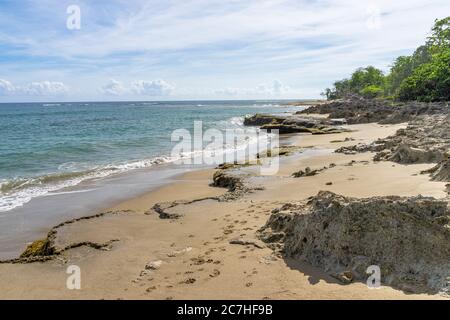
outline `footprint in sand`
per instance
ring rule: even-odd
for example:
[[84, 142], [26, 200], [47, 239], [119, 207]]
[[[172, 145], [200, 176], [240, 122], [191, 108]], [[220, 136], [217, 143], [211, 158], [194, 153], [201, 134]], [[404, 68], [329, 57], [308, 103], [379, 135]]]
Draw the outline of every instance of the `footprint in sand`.
[[157, 287], [155, 286], [153, 286], [148, 288], [147, 287], [146, 292], [150, 292], [157, 289]]
[[192, 284], [196, 282], [196, 279], [194, 278], [189, 278], [185, 280], [180, 282], [180, 284]]
[[209, 259], [205, 260], [205, 259], [201, 257], [196, 257], [198, 258], [192, 258], [191, 261], [194, 262], [190, 265], [194, 264], [192, 265], [201, 265], [207, 263], [213, 263], [214, 261], [213, 259]]
[[220, 275], [220, 271], [218, 269], [214, 269], [212, 273], [208, 275], [212, 278], [216, 277]]

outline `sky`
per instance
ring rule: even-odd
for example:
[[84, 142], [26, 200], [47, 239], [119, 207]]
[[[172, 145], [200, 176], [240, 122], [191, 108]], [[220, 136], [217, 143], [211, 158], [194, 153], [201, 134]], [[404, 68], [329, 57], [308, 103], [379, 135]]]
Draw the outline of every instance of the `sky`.
[[447, 16], [450, 12], [450, 1], [446, 0], [160, 0], [68, 0], [0, 0], [0, 102], [59, 101], [183, 100], [258, 99], [295, 99], [320, 98], [320, 93], [336, 80], [347, 77], [355, 68], [372, 65], [386, 72], [396, 56], [411, 54], [417, 46], [423, 44], [435, 19]]

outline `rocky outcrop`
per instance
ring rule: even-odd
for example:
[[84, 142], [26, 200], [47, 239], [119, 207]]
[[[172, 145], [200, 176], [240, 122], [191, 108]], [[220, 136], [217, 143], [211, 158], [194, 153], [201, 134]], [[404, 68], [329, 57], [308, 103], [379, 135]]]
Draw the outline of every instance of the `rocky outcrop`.
[[279, 134], [300, 133], [311, 133], [311, 129], [304, 127], [300, 127], [295, 125], [289, 124], [290, 125], [282, 124], [269, 124], [261, 126], [261, 129], [266, 130], [270, 132], [277, 129]]
[[393, 196], [362, 199], [350, 198], [323, 191], [307, 201], [287, 204], [279, 209], [275, 209], [266, 224], [258, 233], [260, 239], [286, 257], [308, 262], [346, 283], [353, 281], [367, 281], [366, 269], [375, 264], [381, 268], [381, 283], [410, 292], [447, 292], [450, 273], [450, 219], [447, 202], [423, 197], [415, 197], [405, 198]]
[[260, 126], [261, 129], [270, 131], [274, 130], [278, 130], [279, 134], [300, 133], [325, 134], [338, 133], [348, 131], [340, 126], [333, 126], [331, 120], [327, 120], [303, 117], [294, 115], [283, 117], [273, 115], [257, 114], [253, 116], [247, 117], [244, 121], [244, 125], [251, 126]]
[[[364, 152], [373, 151], [374, 149], [372, 145], [369, 145], [365, 143], [359, 143], [359, 144], [351, 146], [344, 146], [339, 148], [335, 150], [335, 153], [341, 153], [349, 155]], [[383, 146], [380, 150], [380, 151], [384, 149], [384, 147]]]
[[428, 163], [439, 162], [443, 157], [442, 153], [436, 151], [420, 149], [421, 148], [414, 148], [406, 144], [402, 144], [397, 147], [393, 153], [386, 158], [387, 160], [402, 164], [411, 164]]
[[450, 180], [450, 159], [448, 158], [439, 163], [434, 167], [422, 173], [430, 173], [431, 175], [431, 180], [436, 181], [449, 182]]
[[274, 124], [281, 123], [287, 118], [268, 114], [256, 114], [254, 115], [249, 117], [245, 117], [244, 121], [244, 125], [249, 126], [260, 126], [268, 124]]
[[244, 188], [244, 184], [242, 178], [238, 176], [235, 174], [231, 174], [230, 171], [222, 170], [218, 170], [214, 173], [213, 177], [213, 181], [212, 185], [216, 187], [226, 188], [230, 191], [237, 191], [235, 190], [240, 189]]
[[335, 152], [349, 154], [353, 154], [359, 152], [376, 152], [373, 160], [378, 161], [386, 160], [404, 164], [433, 163], [437, 163], [447, 159], [450, 148], [450, 115], [442, 115], [422, 116], [418, 117], [410, 122], [406, 128], [399, 130], [393, 135], [383, 139], [379, 139], [372, 143], [368, 144], [361, 144], [338, 148]]
[[384, 124], [393, 124], [411, 121], [418, 116], [424, 115], [447, 114], [449, 111], [447, 102], [422, 103], [420, 102], [394, 103], [390, 101], [375, 99], [366, 99], [354, 97], [355, 98], [344, 100], [338, 100], [313, 106], [301, 111], [296, 114], [314, 113], [325, 114], [329, 114], [329, 118], [345, 118], [348, 124], [355, 124], [377, 122]]

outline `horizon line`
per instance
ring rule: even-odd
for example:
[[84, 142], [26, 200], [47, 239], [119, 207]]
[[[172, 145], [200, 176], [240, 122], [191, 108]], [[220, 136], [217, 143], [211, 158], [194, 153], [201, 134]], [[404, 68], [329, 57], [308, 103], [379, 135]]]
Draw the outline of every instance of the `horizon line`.
[[46, 103], [50, 104], [67, 103], [116, 103], [139, 102], [193, 102], [195, 101], [202, 102], [237, 101], [303, 101], [319, 101], [327, 99], [303, 98], [285, 99], [287, 98], [283, 99], [194, 99], [172, 100], [91, 100], [69, 101], [40, 101], [4, 102], [0, 102], [0, 104], [31, 104]]

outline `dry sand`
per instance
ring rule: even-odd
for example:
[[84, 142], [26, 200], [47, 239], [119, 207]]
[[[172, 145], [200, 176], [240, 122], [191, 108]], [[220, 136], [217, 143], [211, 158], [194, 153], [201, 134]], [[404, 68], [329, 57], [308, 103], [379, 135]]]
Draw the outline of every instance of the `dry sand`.
[[[315, 152], [283, 158], [278, 175], [254, 178], [266, 189], [248, 194], [236, 201], [224, 202], [205, 200], [175, 207], [170, 211], [184, 215], [177, 220], [160, 219], [157, 213], [145, 214], [157, 201], [190, 200], [223, 194], [226, 190], [209, 186], [214, 170], [204, 170], [187, 173], [177, 182], [123, 203], [112, 209], [130, 211], [77, 222], [63, 227], [58, 233], [56, 245], [60, 246], [83, 241], [102, 243], [116, 239], [108, 251], [85, 247], [68, 250], [59, 258], [48, 262], [25, 264], [0, 264], [0, 298], [5, 299], [171, 299], [440, 299], [439, 295], [414, 295], [390, 288], [370, 289], [363, 283], [343, 284], [313, 267], [290, 260], [275, 257], [269, 248], [259, 248], [253, 245], [229, 244], [230, 240], [237, 237], [255, 240], [255, 231], [264, 225], [272, 209], [281, 205], [286, 201], [302, 199], [316, 194], [320, 190], [329, 190], [339, 194], [357, 197], [367, 197], [377, 195], [426, 195], [438, 198], [446, 197], [445, 183], [429, 181], [429, 176], [417, 174], [431, 165], [401, 165], [388, 162], [373, 163], [371, 153], [353, 155], [333, 154], [331, 150], [342, 146], [371, 141], [392, 134], [404, 125], [388, 125], [367, 124], [349, 126], [354, 132], [328, 135], [296, 135], [291, 138], [297, 146], [314, 147]], [[67, 290], [66, 285], [68, 265], [78, 265], [81, 269], [81, 290]], [[320, 168], [332, 164], [337, 165], [313, 177], [292, 178], [291, 173], [307, 167]], [[152, 260], [162, 264], [155, 270], [145, 270], [145, 266]]]

